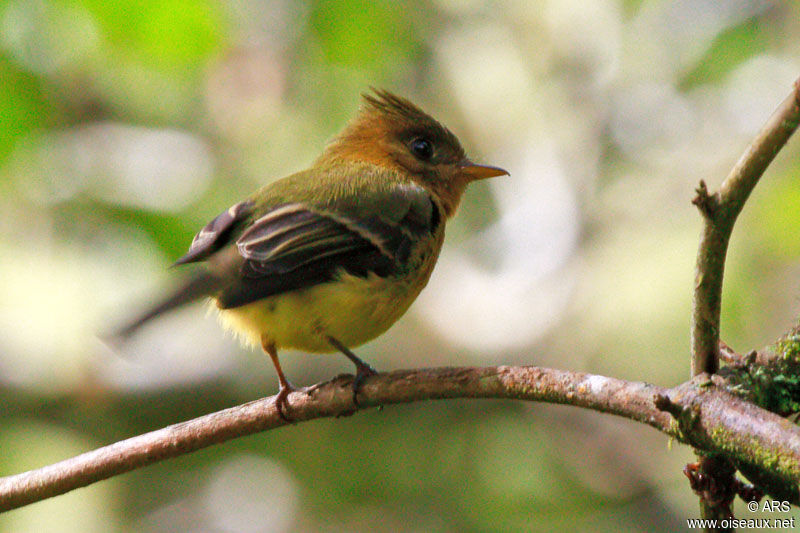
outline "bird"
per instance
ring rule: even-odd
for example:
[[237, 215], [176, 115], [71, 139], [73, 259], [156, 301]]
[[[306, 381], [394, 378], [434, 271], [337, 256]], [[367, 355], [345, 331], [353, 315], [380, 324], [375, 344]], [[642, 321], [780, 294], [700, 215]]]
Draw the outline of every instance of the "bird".
[[245, 345], [262, 349], [272, 360], [280, 385], [275, 401], [279, 416], [288, 421], [288, 394], [295, 390], [285, 376], [278, 358], [278, 350], [291, 349], [315, 353], [341, 352], [357, 367], [352, 384], [354, 404], [362, 381], [377, 371], [350, 351], [383, 333], [403, 315], [428, 282], [444, 240], [446, 221], [454, 215], [467, 185], [473, 181], [510, 174], [502, 168], [475, 163], [467, 157], [457, 137], [448, 128], [408, 100], [386, 90], [373, 88], [363, 95], [359, 111], [309, 168], [272, 182], [218, 215], [196, 234], [188, 250], [173, 266], [203, 262], [203, 267], [163, 301], [116, 331], [116, 338], [126, 339], [154, 318], [191, 301], [208, 297], [222, 324], [234, 332]]

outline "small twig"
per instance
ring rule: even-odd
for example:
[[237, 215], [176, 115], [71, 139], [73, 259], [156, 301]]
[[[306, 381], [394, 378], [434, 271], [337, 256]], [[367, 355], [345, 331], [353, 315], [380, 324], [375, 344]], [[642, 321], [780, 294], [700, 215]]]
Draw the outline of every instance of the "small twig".
[[719, 195], [710, 195], [708, 191], [707, 186], [704, 180], [701, 180], [695, 191], [696, 195], [692, 200], [692, 204], [698, 207], [698, 208], [706, 217], [713, 218], [714, 212], [717, 206], [719, 199]]
[[[289, 415], [298, 423], [316, 418], [341, 416], [371, 407], [424, 400], [452, 398], [502, 398], [566, 404], [617, 415], [649, 425], [695, 448], [711, 453], [726, 453], [743, 463], [769, 470], [786, 483], [795, 483], [800, 477], [800, 428], [775, 415], [737, 398], [716, 387], [707, 387], [707, 380], [695, 380], [672, 389], [589, 374], [536, 367], [502, 367], [474, 368], [466, 367], [398, 371], [369, 376], [359, 390], [359, 409], [352, 402], [351, 377], [343, 377], [288, 395]], [[201, 417], [119, 442], [46, 467], [0, 479], [0, 511], [12, 509], [38, 501], [169, 458], [175, 457], [238, 437], [287, 425], [275, 408], [275, 397], [270, 397]], [[674, 406], [674, 413], [691, 412], [693, 421], [683, 427], [653, 403], [656, 396], [663, 405]]]
[[678, 421], [683, 414], [683, 407], [677, 404], [673, 403], [667, 394], [657, 394], [654, 398], [654, 404], [656, 408], [671, 415]]
[[683, 471], [689, 480], [691, 488], [702, 500], [709, 504], [701, 509], [701, 518], [722, 520], [733, 517], [732, 504], [737, 493], [736, 490], [739, 486], [735, 476], [736, 470], [727, 459], [717, 456], [701, 456], [699, 462], [688, 464]]
[[[718, 507], [727, 510], [726, 515], [719, 518], [728, 518], [733, 516], [731, 507], [734, 495], [738, 495], [743, 500], [747, 502], [755, 501], [759, 502], [764, 496], [763, 491], [753, 485], [741, 481], [734, 476], [735, 470], [728, 469], [726, 462], [715, 464], [711, 458], [704, 458], [705, 464], [699, 462], [687, 464], [683, 471], [689, 480], [692, 490], [706, 499], [718, 502]], [[720, 483], [719, 478], [729, 476], [733, 478], [726, 482]], [[722, 467], [724, 471], [720, 473], [712, 473], [717, 466]]]
[[719, 340], [719, 354], [720, 358], [725, 364], [734, 369], [745, 369], [756, 363], [765, 365], [768, 361], [767, 357], [755, 350], [752, 350], [746, 354], [739, 354], [724, 342], [725, 341]]
[[718, 352], [721, 360], [730, 366], [740, 368], [744, 366], [744, 357], [740, 354], [736, 352], [722, 340], [720, 340], [718, 346]]

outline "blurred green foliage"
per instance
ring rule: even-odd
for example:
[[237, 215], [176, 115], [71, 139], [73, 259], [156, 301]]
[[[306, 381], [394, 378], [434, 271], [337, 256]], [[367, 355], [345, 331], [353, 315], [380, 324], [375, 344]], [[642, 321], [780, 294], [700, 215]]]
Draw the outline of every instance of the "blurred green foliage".
[[751, 18], [739, 24], [726, 29], [716, 36], [713, 42], [702, 57], [685, 76], [681, 83], [682, 89], [687, 90], [692, 89], [698, 85], [723, 81], [734, 69], [748, 59], [765, 52], [769, 47], [767, 30], [759, 23], [758, 18]]
[[50, 115], [50, 108], [39, 87], [37, 78], [20, 70], [6, 58], [0, 56], [0, 122], [3, 126], [0, 130], [0, 162], [5, 160], [19, 138], [24, 136], [35, 129], [44, 126], [44, 119]]
[[309, 22], [310, 29], [318, 36], [322, 61], [371, 71], [380, 76], [385, 76], [400, 65], [412, 61], [422, 47], [419, 30], [415, 28], [415, 24], [421, 24], [425, 21], [419, 12], [414, 19], [411, 11], [397, 9], [397, 5], [391, 2], [381, 0], [373, 2], [339, 2], [332, 0], [315, 2], [310, 15]]

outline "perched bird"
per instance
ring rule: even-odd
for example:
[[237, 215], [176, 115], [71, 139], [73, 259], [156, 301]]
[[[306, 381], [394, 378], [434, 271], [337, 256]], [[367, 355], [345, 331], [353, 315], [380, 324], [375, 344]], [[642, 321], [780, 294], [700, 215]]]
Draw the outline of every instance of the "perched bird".
[[341, 352], [355, 364], [354, 401], [362, 379], [376, 372], [350, 350], [380, 335], [402, 316], [428, 282], [443, 242], [445, 221], [454, 214], [468, 182], [508, 174], [504, 169], [470, 162], [454, 133], [407, 100], [383, 90], [364, 95], [361, 111], [329, 145], [310, 168], [273, 182], [216, 217], [197, 233], [187, 253], [175, 263], [179, 265], [203, 261], [206, 267], [166, 300], [118, 332], [124, 338], [153, 318], [177, 306], [202, 297], [211, 297], [223, 324], [238, 334], [245, 343], [261, 347], [271, 357], [281, 385], [276, 401], [279, 414], [285, 418], [286, 398], [293, 389], [281, 369], [277, 353], [283, 347], [311, 352]]

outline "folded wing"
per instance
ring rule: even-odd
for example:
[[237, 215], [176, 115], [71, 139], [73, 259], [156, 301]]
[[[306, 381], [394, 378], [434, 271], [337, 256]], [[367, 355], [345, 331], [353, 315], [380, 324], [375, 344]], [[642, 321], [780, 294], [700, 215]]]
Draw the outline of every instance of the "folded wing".
[[[276, 206], [255, 220], [239, 235], [234, 244], [242, 261], [236, 274], [216, 297], [221, 308], [237, 307], [273, 295], [330, 281], [342, 271], [364, 277], [371, 273], [384, 277], [401, 273], [414, 246], [420, 239], [434, 231], [440, 219], [438, 210], [425, 190], [415, 185], [402, 184], [387, 190], [379, 197], [371, 200], [386, 207], [378, 212], [356, 205], [335, 209], [322, 209], [302, 203], [289, 203]], [[208, 248], [218, 247], [219, 243], [204, 244]]]

